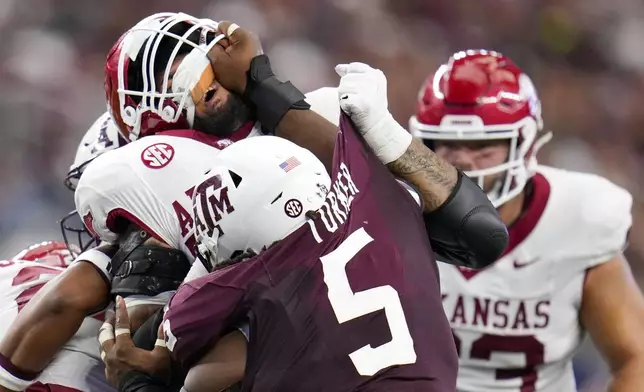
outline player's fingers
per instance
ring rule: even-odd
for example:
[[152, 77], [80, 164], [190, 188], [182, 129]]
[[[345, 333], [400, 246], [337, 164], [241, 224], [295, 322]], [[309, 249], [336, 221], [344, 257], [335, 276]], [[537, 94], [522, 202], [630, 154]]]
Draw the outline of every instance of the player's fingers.
[[115, 343], [114, 327], [113, 325], [115, 317], [115, 313], [111, 310], [106, 312], [106, 317], [105, 321], [100, 328], [99, 331], [98, 339], [100, 347], [100, 355], [102, 360], [104, 360], [107, 353], [111, 351]]
[[341, 110], [346, 114], [350, 116], [355, 112], [357, 112], [357, 109], [356, 109], [354, 104], [350, 101], [351, 96], [346, 97], [348, 98], [341, 98], [340, 105]]
[[125, 302], [121, 296], [117, 296], [116, 301], [116, 317], [115, 328], [114, 332], [117, 342], [121, 340], [131, 340], [130, 323]]
[[221, 58], [225, 53], [226, 48], [229, 47], [230, 44], [226, 38], [222, 38], [216, 42], [216, 44], [211, 47], [208, 52], [207, 56], [211, 63], [211, 64], [215, 61]]
[[342, 77], [346, 75], [348, 71], [349, 64], [337, 64], [334, 69], [339, 76]]
[[232, 44], [239, 42], [243, 40], [247, 37], [247, 32], [239, 27], [236, 23], [229, 21], [221, 21], [218, 25], [218, 32], [224, 35], [228, 40]]
[[358, 62], [353, 62], [349, 64], [348, 63], [347, 72], [348, 73], [366, 73], [373, 72], [374, 68], [364, 63]]

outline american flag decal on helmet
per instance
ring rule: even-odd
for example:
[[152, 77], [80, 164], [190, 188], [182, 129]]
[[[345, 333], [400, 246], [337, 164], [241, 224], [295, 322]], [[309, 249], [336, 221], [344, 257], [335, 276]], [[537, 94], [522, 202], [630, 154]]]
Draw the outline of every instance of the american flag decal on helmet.
[[299, 160], [295, 157], [290, 157], [279, 165], [285, 172], [288, 172], [296, 167], [300, 165], [300, 164]]

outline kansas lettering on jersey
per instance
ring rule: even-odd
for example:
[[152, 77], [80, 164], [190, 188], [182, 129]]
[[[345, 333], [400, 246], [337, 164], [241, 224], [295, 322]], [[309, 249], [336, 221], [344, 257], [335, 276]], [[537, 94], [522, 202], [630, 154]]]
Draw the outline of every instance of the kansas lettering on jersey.
[[[113, 389], [107, 382], [104, 375], [104, 365], [100, 358], [96, 338], [102, 321], [89, 317], [84, 320], [79, 330], [57, 355], [36, 380], [44, 384], [55, 384], [81, 391], [112, 391]], [[0, 339], [2, 339], [18, 314], [36, 293], [48, 282], [64, 271], [64, 268], [50, 266], [31, 261], [15, 260], [0, 261]]]
[[453, 391], [456, 383], [457, 359], [450, 329], [442, 308], [437, 271], [418, 204], [371, 152], [344, 119], [339, 135], [333, 164], [332, 185], [318, 219], [312, 220], [255, 258], [222, 269], [183, 285], [170, 302], [164, 321], [165, 342], [175, 358], [186, 368], [191, 366], [226, 332], [246, 321], [250, 326], [247, 368], [243, 382], [243, 391]]
[[[146, 137], [96, 158], [85, 170], [75, 193], [76, 206], [88, 229], [93, 230], [103, 241], [114, 242], [119, 238], [116, 232], [119, 224], [126, 220], [132, 222], [145, 229], [155, 238], [173, 248], [181, 250], [194, 261], [194, 224], [192, 216], [192, 196], [194, 188], [198, 183], [206, 170], [211, 167], [214, 159], [220, 150], [210, 145], [185, 137], [164, 135]], [[108, 278], [111, 276], [105, 265], [99, 267]]]
[[571, 359], [585, 335], [578, 318], [585, 274], [588, 269], [612, 259], [623, 249], [631, 222], [631, 196], [627, 191], [598, 176], [578, 173], [540, 166], [533, 180], [532, 199], [524, 217], [510, 228], [510, 245], [502, 258], [483, 271], [474, 271], [439, 263], [443, 300], [446, 314], [452, 325], [460, 357], [458, 391], [557, 392], [576, 392]]

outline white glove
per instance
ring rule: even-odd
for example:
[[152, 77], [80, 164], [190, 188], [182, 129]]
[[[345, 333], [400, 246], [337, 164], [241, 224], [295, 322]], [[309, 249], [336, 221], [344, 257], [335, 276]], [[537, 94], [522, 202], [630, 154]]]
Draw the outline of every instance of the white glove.
[[383, 72], [366, 64], [357, 62], [349, 64], [339, 64], [334, 68], [341, 78], [338, 93], [341, 108], [352, 120], [365, 140], [383, 163], [387, 164], [396, 160], [405, 153], [412, 140], [412, 135], [396, 122], [388, 110], [387, 91], [387, 81]]

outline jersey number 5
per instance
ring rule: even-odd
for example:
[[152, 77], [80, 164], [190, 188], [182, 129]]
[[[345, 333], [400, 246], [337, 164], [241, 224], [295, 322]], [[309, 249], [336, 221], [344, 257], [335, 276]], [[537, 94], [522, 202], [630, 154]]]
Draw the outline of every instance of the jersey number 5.
[[324, 277], [328, 290], [328, 297], [332, 308], [340, 324], [379, 310], [384, 310], [393, 339], [387, 343], [375, 348], [368, 344], [349, 354], [350, 358], [359, 374], [363, 376], [371, 376], [385, 368], [396, 365], [412, 364], [416, 362], [416, 354], [398, 293], [394, 288], [388, 285], [374, 288], [355, 293], [351, 289], [346, 271], [346, 265], [373, 239], [364, 229], [360, 228], [347, 237], [336, 249], [321, 258]]

